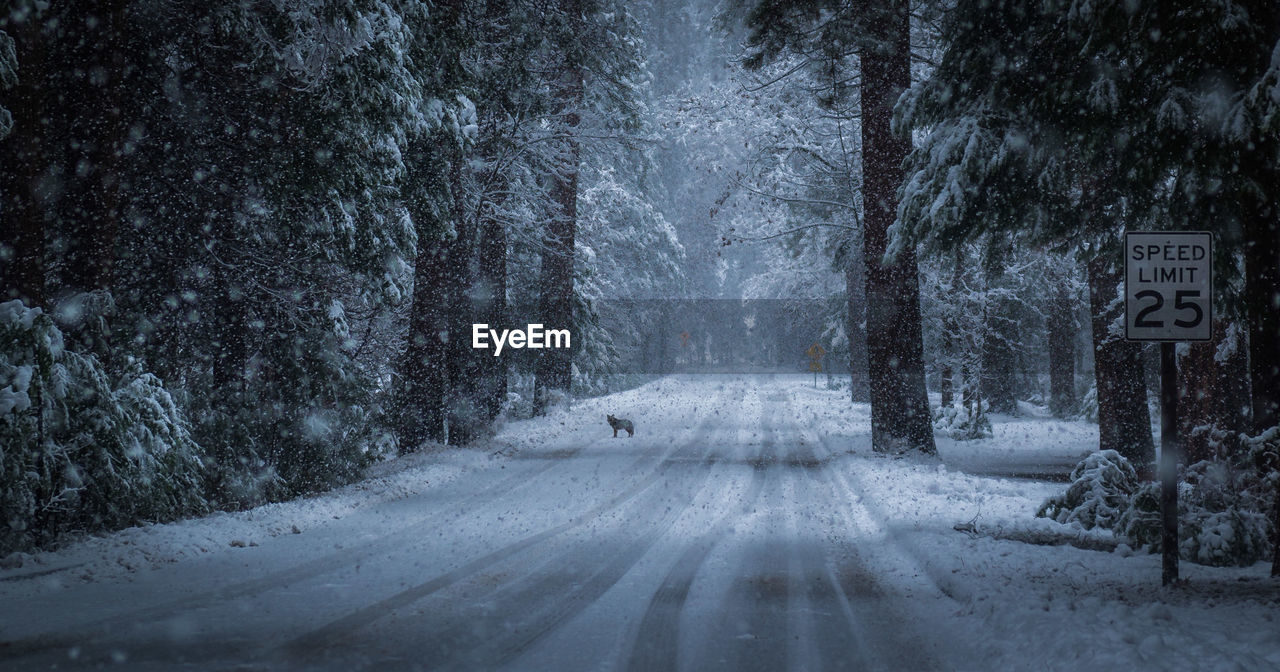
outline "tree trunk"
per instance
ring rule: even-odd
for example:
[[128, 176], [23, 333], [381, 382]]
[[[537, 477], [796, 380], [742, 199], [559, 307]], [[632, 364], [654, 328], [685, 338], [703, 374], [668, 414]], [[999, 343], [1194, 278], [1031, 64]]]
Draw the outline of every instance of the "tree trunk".
[[1114, 450], [1131, 461], [1143, 479], [1153, 478], [1155, 456], [1146, 386], [1143, 379], [1140, 343], [1126, 342], [1122, 337], [1110, 333], [1111, 326], [1123, 313], [1123, 304], [1117, 300], [1117, 288], [1121, 278], [1119, 270], [1105, 257], [1100, 256], [1090, 260], [1087, 265], [1094, 353], [1100, 441], [1099, 450]]
[[942, 347], [940, 373], [940, 408], [949, 408], [954, 405], [956, 391], [964, 385], [964, 379], [960, 376], [962, 372], [956, 368], [962, 357], [961, 347], [963, 340], [960, 334], [960, 326], [956, 311], [960, 310], [961, 300], [959, 289], [962, 281], [963, 258], [964, 254], [962, 245], [955, 249], [950, 287], [945, 301], [946, 307], [942, 322]]
[[[1014, 376], [1017, 353], [1013, 346], [1017, 339], [1016, 322], [1009, 300], [998, 293], [993, 296], [988, 292], [984, 313], [981, 378], [982, 396], [988, 400], [992, 412], [1014, 414], [1017, 410], [1014, 388]], [[1003, 234], [993, 234], [988, 236], [986, 252], [983, 262], [986, 287], [989, 290], [1002, 288], [1009, 245]]]
[[[248, 359], [248, 347], [243, 290], [236, 285], [231, 270], [215, 263], [214, 278], [216, 289], [214, 295], [213, 322], [212, 328], [215, 339], [212, 348], [214, 352], [213, 373], [212, 377], [215, 391], [225, 398], [243, 398], [246, 366]], [[237, 408], [237, 403], [223, 406], [227, 408]]]
[[1245, 299], [1249, 330], [1250, 375], [1254, 431], [1259, 433], [1280, 423], [1280, 226], [1274, 206], [1260, 207], [1246, 221], [1247, 232], [1244, 237], [1245, 279]]
[[445, 299], [447, 285], [446, 244], [425, 235], [420, 237], [415, 261], [414, 282], [407, 347], [401, 373], [403, 381], [399, 406], [400, 441], [405, 452], [415, 452], [424, 441], [444, 442], [446, 438], [445, 395], [448, 381], [447, 358], [448, 311]]
[[402, 379], [397, 410], [401, 444], [404, 451], [415, 452], [424, 441], [445, 442], [450, 319], [449, 245], [445, 237], [449, 231], [448, 219], [453, 205], [447, 181], [447, 168], [440, 168], [452, 156], [445, 147], [453, 138], [423, 137], [411, 145], [407, 163], [413, 167], [408, 182], [408, 211], [417, 231], [418, 243], [414, 266], [414, 286], [410, 309], [408, 338], [401, 370]]
[[[1273, 139], [1267, 138], [1259, 145], [1241, 153], [1240, 168], [1242, 173], [1253, 180], [1261, 198], [1245, 200], [1243, 218], [1243, 253], [1245, 265], [1243, 301], [1248, 322], [1249, 350], [1249, 372], [1253, 434], [1259, 434], [1280, 423], [1280, 211], [1274, 197], [1280, 187], [1280, 169], [1274, 158], [1278, 143]], [[1274, 503], [1273, 519], [1274, 539], [1272, 576], [1280, 576], [1280, 485], [1278, 485]], [[1270, 23], [1274, 33], [1280, 33], [1280, 12], [1272, 11]]]
[[[461, 173], [461, 138], [446, 130], [413, 139], [405, 155], [408, 172], [404, 187], [407, 209], [417, 232], [413, 292], [406, 349], [401, 370], [402, 379], [397, 410], [401, 447], [406, 452], [416, 451], [425, 440], [443, 444], [448, 438], [450, 365], [450, 330], [458, 327], [450, 321], [456, 313], [458, 275], [464, 271], [449, 266], [455, 260], [450, 248], [450, 223], [460, 220], [458, 184]], [[461, 52], [465, 42], [462, 0], [447, 0], [438, 4], [425, 30], [442, 37], [452, 46], [450, 52], [436, 55], [435, 71], [440, 87], [450, 92], [464, 85]]]
[[[571, 174], [556, 178], [552, 197], [560, 206], [560, 213], [548, 224], [541, 264], [540, 280], [541, 286], [539, 313], [546, 329], [572, 329], [574, 242], [576, 222], [577, 173], [575, 169]], [[546, 348], [539, 352], [535, 392], [535, 413], [543, 414], [551, 391], [568, 393], [571, 382], [571, 349]], [[577, 161], [578, 150], [575, 142], [570, 155]]]
[[860, 254], [856, 259], [851, 261], [845, 271], [846, 287], [846, 330], [849, 348], [850, 386], [851, 403], [866, 403], [870, 401], [870, 389], [868, 384], [867, 359], [867, 339], [865, 327], [865, 302], [862, 297], [865, 286], [865, 267]]
[[1075, 414], [1078, 409], [1075, 387], [1075, 364], [1076, 308], [1075, 301], [1066, 282], [1059, 282], [1051, 290], [1046, 318], [1049, 364], [1050, 392], [1049, 408], [1054, 417], [1065, 418]]
[[130, 63], [127, 41], [129, 33], [125, 11], [127, 3], [121, 0], [98, 0], [79, 3], [75, 12], [83, 15], [84, 33], [79, 43], [69, 48], [86, 62], [101, 63], [103, 67], [73, 71], [64, 85], [74, 92], [67, 104], [73, 118], [65, 120], [68, 147], [66, 174], [76, 176], [74, 184], [67, 187], [64, 232], [66, 239], [65, 287], [76, 292], [111, 288], [115, 257], [115, 247], [122, 205], [121, 160], [126, 132], [123, 121], [129, 101], [125, 89]]
[[960, 381], [962, 405], [966, 412], [966, 418], [973, 419], [983, 414], [982, 401], [979, 392], [980, 387], [974, 379], [972, 371], [973, 367], [967, 362], [968, 356], [960, 370]]
[[930, 454], [936, 453], [925, 384], [917, 263], [914, 249], [902, 249], [891, 262], [885, 259], [888, 229], [896, 217], [898, 188], [903, 178], [902, 163], [909, 149], [909, 141], [891, 132], [893, 107], [902, 92], [910, 85], [910, 26], [907, 2], [892, 2], [871, 20], [871, 33], [877, 45], [864, 48], [861, 54], [862, 75], [861, 86], [864, 202], [868, 364], [871, 404], [873, 450], [881, 452], [919, 451]]
[[8, 135], [0, 139], [0, 242], [0, 301], [19, 299], [31, 306], [43, 306], [45, 299], [45, 231], [52, 223], [53, 189], [49, 160], [53, 155], [49, 114], [45, 49], [51, 42], [45, 31], [46, 19], [34, 10], [20, 24], [12, 18], [3, 28], [14, 39], [18, 66], [18, 84], [4, 94], [5, 105], [12, 114], [12, 127]]
[[[559, 207], [556, 215], [548, 224], [541, 261], [539, 314], [546, 329], [573, 329], [572, 312], [574, 289], [574, 261], [580, 146], [575, 136], [580, 120], [579, 110], [583, 95], [583, 70], [576, 57], [567, 55], [559, 94], [564, 120], [564, 129], [568, 137], [565, 160], [552, 180], [551, 199]], [[550, 395], [558, 392], [567, 395], [570, 389], [572, 366], [572, 348], [544, 348], [539, 354], [534, 396], [534, 414], [544, 414]], [[568, 0], [566, 12], [574, 25], [581, 22], [581, 10], [575, 0]]]
[[[1242, 384], [1247, 378], [1247, 358], [1241, 343], [1235, 343], [1235, 331], [1222, 321], [1217, 321], [1214, 327], [1215, 341], [1190, 344], [1178, 361], [1179, 385], [1179, 437], [1188, 465], [1203, 460], [1220, 460], [1233, 456], [1239, 447], [1238, 434], [1248, 431], [1248, 417], [1238, 410], [1249, 405], [1248, 387]], [[1228, 355], [1220, 360], [1219, 351]]]
[[[477, 287], [479, 321], [490, 325], [491, 329], [500, 331], [505, 328], [507, 281], [506, 255], [507, 249], [507, 235], [504, 226], [495, 217], [487, 216], [481, 226], [480, 238], [478, 250]], [[488, 422], [492, 422], [502, 410], [508, 392], [507, 367], [502, 357], [480, 356], [481, 369], [480, 398], [484, 415]]]
[[949, 361], [942, 364], [939, 371], [940, 408], [950, 408], [954, 403], [954, 370]]
[[481, 351], [471, 348], [471, 324], [482, 321], [479, 304], [474, 300], [475, 286], [475, 267], [476, 227], [474, 219], [465, 216], [462, 195], [461, 173], [462, 161], [461, 151], [452, 156], [450, 176], [454, 206], [452, 219], [456, 236], [447, 246], [446, 258], [449, 308], [448, 369], [448, 440], [451, 445], [466, 445], [480, 434], [488, 421], [481, 410]]
[[[1274, 141], [1255, 149], [1242, 161], [1259, 182], [1262, 192], [1270, 197], [1251, 204], [1244, 218], [1244, 243], [1245, 279], [1244, 300], [1249, 332], [1249, 372], [1253, 434], [1259, 434], [1280, 423], [1280, 217], [1273, 197], [1280, 186], [1280, 169], [1272, 163], [1268, 165], [1263, 157], [1274, 156]], [[1280, 485], [1277, 485], [1273, 506], [1273, 557], [1272, 576], [1280, 576]]]

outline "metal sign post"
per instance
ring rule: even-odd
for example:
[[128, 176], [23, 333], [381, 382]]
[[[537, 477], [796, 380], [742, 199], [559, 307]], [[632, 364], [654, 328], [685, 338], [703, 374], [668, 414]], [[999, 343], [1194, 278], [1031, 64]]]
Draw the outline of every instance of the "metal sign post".
[[1180, 450], [1177, 432], [1177, 379], [1176, 342], [1209, 341], [1212, 337], [1212, 235], [1207, 232], [1127, 232], [1124, 244], [1125, 278], [1125, 338], [1132, 341], [1155, 341], [1161, 343], [1161, 452], [1159, 470], [1161, 486], [1162, 550], [1162, 586], [1178, 581], [1178, 519], [1177, 466]]
[[821, 363], [822, 356], [826, 354], [825, 349], [821, 346], [819, 342], [815, 342], [806, 350], [806, 354], [812, 359], [809, 366], [814, 375], [814, 387], [817, 388], [817, 374], [822, 370]]

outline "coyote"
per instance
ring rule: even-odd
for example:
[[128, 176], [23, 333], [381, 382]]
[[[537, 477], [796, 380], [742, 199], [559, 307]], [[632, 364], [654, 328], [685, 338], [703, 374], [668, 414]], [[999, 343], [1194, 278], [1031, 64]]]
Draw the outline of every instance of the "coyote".
[[634, 428], [633, 424], [630, 420], [618, 418], [612, 415], [607, 415], [607, 421], [613, 430], [613, 437], [616, 438], [619, 430], [624, 430], [628, 433], [628, 437], [634, 436]]

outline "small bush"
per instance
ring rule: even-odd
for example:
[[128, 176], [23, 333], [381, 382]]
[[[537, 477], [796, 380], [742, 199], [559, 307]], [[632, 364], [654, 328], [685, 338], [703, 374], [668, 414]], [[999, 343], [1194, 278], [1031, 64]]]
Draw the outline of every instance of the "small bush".
[[1047, 500], [1037, 512], [1036, 516], [1050, 518], [1065, 524], [1075, 523], [1088, 530], [1096, 526], [1112, 529], [1129, 505], [1130, 499], [1138, 488], [1138, 479], [1132, 464], [1114, 450], [1104, 450], [1089, 455], [1074, 468], [1071, 475], [1072, 482], [1064, 494]]
[[960, 406], [940, 407], [934, 411], [933, 425], [935, 431], [954, 439], [961, 440], [971, 440], [992, 437], [993, 433], [992, 425], [983, 408], [967, 408]]
[[[1183, 470], [1179, 485], [1179, 555], [1184, 560], [1210, 566], [1247, 566], [1270, 557], [1272, 524], [1267, 515], [1275, 489], [1276, 471], [1256, 465], [1280, 464], [1280, 458], [1272, 463], [1269, 451], [1276, 450], [1277, 431], [1246, 439], [1242, 443], [1252, 449], [1243, 459], [1199, 462]], [[1072, 472], [1072, 483], [1064, 494], [1048, 499], [1036, 514], [1087, 529], [1100, 526], [1125, 537], [1131, 546], [1158, 553], [1161, 549], [1162, 525], [1159, 482], [1138, 483], [1131, 463], [1113, 451], [1102, 451], [1086, 457]]]
[[1180, 517], [1180, 557], [1197, 563], [1214, 566], [1248, 566], [1265, 558], [1268, 554], [1268, 522], [1264, 514], [1232, 507], [1226, 511], [1208, 512], [1202, 509], [1183, 511]]
[[1131, 496], [1127, 506], [1121, 513], [1116, 522], [1115, 531], [1127, 538], [1131, 547], [1136, 548], [1148, 547], [1153, 553], [1159, 549], [1162, 536], [1161, 491], [1159, 482], [1144, 482]]

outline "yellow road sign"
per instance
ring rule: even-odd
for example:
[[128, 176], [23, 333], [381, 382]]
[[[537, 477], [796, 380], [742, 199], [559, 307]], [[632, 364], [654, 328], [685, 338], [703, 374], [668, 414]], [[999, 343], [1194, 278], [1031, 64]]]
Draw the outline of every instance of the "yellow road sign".
[[821, 364], [817, 359], [811, 361], [809, 366], [809, 370], [816, 373], [821, 371]]
[[806, 354], [812, 359], [816, 361], [826, 354], [825, 349], [818, 342], [814, 342], [806, 351]]

